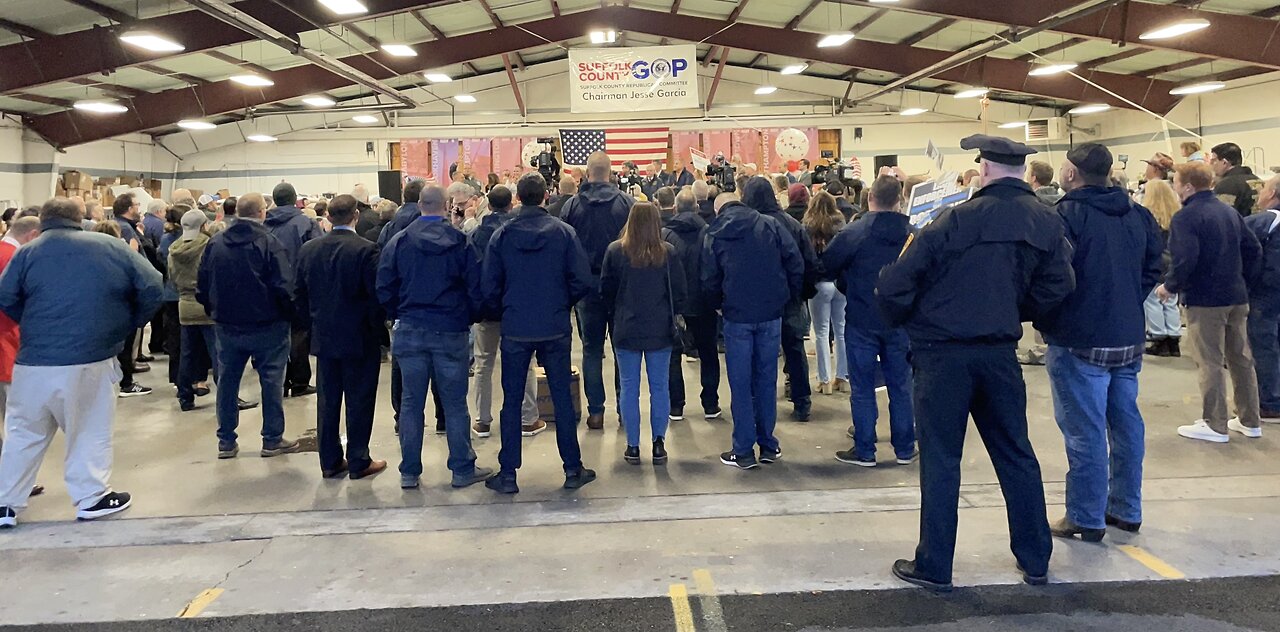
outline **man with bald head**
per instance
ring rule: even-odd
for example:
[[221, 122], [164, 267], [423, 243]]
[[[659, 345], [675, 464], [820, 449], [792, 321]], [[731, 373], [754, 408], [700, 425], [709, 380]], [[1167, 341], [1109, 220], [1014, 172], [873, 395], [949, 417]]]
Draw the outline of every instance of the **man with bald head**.
[[477, 466], [470, 436], [470, 421], [466, 402], [469, 356], [468, 332], [478, 315], [480, 302], [480, 264], [468, 249], [466, 235], [449, 224], [443, 203], [443, 191], [436, 185], [425, 188], [420, 203], [422, 217], [390, 239], [379, 258], [376, 286], [378, 299], [394, 326], [393, 352], [403, 377], [400, 434], [402, 457], [400, 468], [402, 490], [418, 488], [423, 468], [421, 457], [426, 394], [429, 382], [436, 384], [443, 405], [449, 453], [447, 465], [452, 473], [452, 486], [459, 489], [488, 479], [493, 470]]
[[608, 308], [599, 291], [599, 279], [605, 252], [610, 244], [619, 238], [635, 200], [611, 183], [611, 159], [605, 152], [595, 152], [588, 158], [586, 179], [575, 196], [566, 203], [562, 211], [562, 219], [575, 229], [579, 241], [587, 254], [591, 273], [597, 285], [575, 308], [583, 347], [583, 381], [588, 403], [588, 429], [602, 429], [605, 409], [605, 390], [602, 375], [605, 337], [608, 329]]
[[217, 413], [218, 421], [218, 459], [234, 458], [238, 453], [236, 430], [239, 422], [238, 391], [247, 362], [252, 358], [260, 380], [263, 421], [261, 457], [270, 457], [299, 451], [298, 442], [283, 438], [285, 422], [283, 409], [284, 375], [290, 348], [290, 324], [295, 314], [292, 295], [293, 273], [284, 247], [263, 225], [267, 203], [262, 193], [250, 193], [238, 198], [236, 210], [237, 221], [210, 239], [198, 271], [196, 298], [214, 321], [218, 347]]

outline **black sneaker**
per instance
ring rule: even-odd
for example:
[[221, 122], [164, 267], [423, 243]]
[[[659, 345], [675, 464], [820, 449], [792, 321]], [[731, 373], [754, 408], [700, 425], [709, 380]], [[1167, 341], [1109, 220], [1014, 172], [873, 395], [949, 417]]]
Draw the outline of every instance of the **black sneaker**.
[[1032, 586], [1043, 586], [1048, 584], [1048, 579], [1047, 575], [1032, 575], [1024, 570], [1019, 562], [1016, 566], [1017, 571], [1021, 574], [1024, 582], [1025, 583]]
[[720, 459], [723, 464], [743, 469], [752, 469], [759, 467], [759, 463], [755, 459], [754, 455], [740, 456], [731, 451], [721, 453]]
[[918, 572], [914, 561], [900, 559], [895, 562], [892, 568], [893, 574], [902, 581], [931, 590], [944, 593], [952, 591], [953, 587], [952, 583], [948, 581], [944, 582], [937, 581], [927, 578]]
[[471, 475], [464, 475], [452, 474], [451, 486], [454, 488], [463, 488], [480, 482], [484, 482], [492, 478], [494, 472], [491, 468], [475, 466]]
[[218, 459], [226, 459], [235, 458], [238, 454], [238, 445], [235, 443], [219, 443], [218, 452]]
[[588, 484], [596, 479], [596, 471], [584, 467], [579, 469], [576, 473], [570, 475], [566, 475], [566, 480], [564, 484], [564, 489], [578, 489]]
[[295, 440], [282, 439], [272, 444], [265, 444], [260, 452], [260, 456], [265, 458], [272, 457], [284, 454], [295, 453], [299, 451], [301, 445]]
[[1106, 525], [1115, 527], [1124, 531], [1131, 533], [1139, 533], [1142, 522], [1131, 522], [1125, 521], [1106, 513], [1104, 520]]
[[500, 473], [485, 481], [485, 486], [493, 491], [504, 494], [515, 494], [519, 493], [516, 476], [513, 474], [507, 475]]
[[641, 463], [639, 447], [637, 446], [627, 446], [627, 447], [624, 453], [624, 460], [628, 463], [634, 465], [638, 465]]
[[258, 407], [259, 404], [256, 402], [249, 402], [242, 399], [237, 398], [237, 406], [239, 411], [249, 410]]
[[876, 467], [878, 462], [873, 458], [870, 459], [859, 457], [853, 449], [845, 451], [838, 451], [835, 455], [836, 460], [843, 463], [869, 468]]
[[654, 464], [666, 464], [668, 457], [665, 447], [664, 438], [660, 437], [654, 440], [652, 451], [652, 456]]
[[121, 388], [118, 396], [121, 398], [125, 398], [149, 395], [153, 389], [142, 386], [136, 382], [126, 387]]
[[766, 464], [771, 464], [779, 461], [782, 457], [782, 452], [780, 448], [778, 450], [774, 451], [767, 450], [762, 448], [760, 452], [759, 462]]
[[673, 407], [669, 414], [669, 420], [674, 421], [680, 421], [684, 419], [683, 412], [683, 407], [677, 408]]
[[97, 503], [88, 509], [77, 510], [77, 519], [84, 521], [97, 519], [117, 513], [126, 509], [131, 505], [131, 495], [123, 492], [110, 492]]
[[291, 397], [300, 397], [314, 394], [318, 391], [314, 386], [308, 385], [296, 386], [291, 389]]
[[194, 389], [194, 393], [196, 397], [201, 397], [208, 396], [211, 391], [207, 386], [199, 386]]
[[188, 412], [194, 410], [196, 407], [194, 401], [180, 401], [180, 410], [183, 412]]
[[704, 409], [704, 419], [709, 420], [718, 419], [722, 417], [722, 408], [717, 407], [713, 409]]
[[896, 457], [896, 463], [899, 465], [909, 465], [913, 464], [918, 461], [920, 454], [917, 448], [910, 456], [906, 457]]
[[798, 407], [793, 410], [792, 416], [795, 421], [800, 422], [808, 422], [811, 418], [811, 412], [809, 408], [802, 408]]
[[0, 507], [0, 529], [7, 529], [17, 527], [17, 514], [11, 507]]

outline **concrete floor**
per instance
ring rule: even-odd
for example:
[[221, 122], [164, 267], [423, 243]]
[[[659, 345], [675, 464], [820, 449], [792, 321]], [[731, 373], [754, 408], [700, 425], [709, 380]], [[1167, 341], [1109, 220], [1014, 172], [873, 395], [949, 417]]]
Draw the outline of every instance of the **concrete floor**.
[[[51, 451], [40, 479], [51, 491], [34, 500], [20, 528], [0, 536], [0, 624], [147, 620], [172, 617], [210, 589], [217, 595], [194, 612], [235, 629], [337, 629], [273, 615], [403, 607], [448, 629], [483, 629], [516, 611], [500, 604], [529, 604], [528, 616], [544, 616], [537, 603], [603, 600], [598, 629], [681, 629], [674, 586], [688, 591], [695, 629], [889, 629], [911, 622], [922, 630], [1017, 629], [1040, 630], [1144, 629], [1195, 630], [1280, 629], [1280, 616], [1247, 621], [1176, 609], [1134, 611], [1144, 619], [1125, 620], [1135, 603], [1115, 597], [1108, 607], [1011, 611], [999, 600], [965, 613], [928, 616], [844, 621], [803, 598], [758, 628], [745, 616], [781, 593], [860, 595], [901, 588], [886, 570], [897, 557], [910, 557], [918, 529], [916, 466], [849, 467], [833, 460], [833, 451], [848, 448], [849, 407], [844, 396], [815, 396], [812, 423], [785, 421], [791, 405], [780, 401], [783, 462], [744, 473], [721, 465], [716, 456], [729, 445], [729, 421], [704, 421], [695, 406], [669, 433], [670, 464], [627, 466], [620, 457], [625, 440], [609, 414], [605, 431], [580, 430], [585, 460], [601, 474], [598, 481], [575, 493], [565, 492], [552, 432], [526, 440], [520, 495], [502, 498], [479, 486], [464, 490], [449, 489], [442, 437], [428, 434], [423, 489], [403, 493], [393, 472], [369, 481], [323, 481], [314, 452], [263, 460], [253, 451], [260, 415], [252, 410], [242, 416], [242, 455], [233, 461], [216, 461], [212, 400], [196, 412], [180, 413], [169, 390], [158, 388], [152, 396], [121, 401], [117, 422], [115, 487], [134, 493], [136, 506], [119, 519], [77, 525], [61, 484], [61, 446]], [[1179, 438], [1174, 428], [1199, 416], [1194, 365], [1185, 359], [1149, 359], [1142, 374], [1141, 407], [1147, 420], [1146, 523], [1139, 537], [1112, 531], [1103, 545], [1057, 541], [1050, 579], [1080, 585], [1158, 580], [1280, 575], [1280, 460], [1275, 458], [1280, 428], [1270, 425], [1264, 438], [1214, 446]], [[982, 596], [984, 587], [1016, 584], [999, 490], [976, 433], [969, 433], [955, 581]], [[1042, 368], [1027, 367], [1029, 416], [1049, 495], [1051, 519], [1061, 515], [1065, 458]], [[374, 456], [398, 463], [383, 365], [383, 394], [373, 440]], [[290, 435], [314, 425], [314, 398], [285, 400]], [[495, 464], [498, 439], [474, 440], [481, 465]], [[1034, 619], [1002, 618], [998, 628], [982, 628], [983, 615], [1024, 615]], [[1258, 592], [1253, 608], [1276, 608], [1275, 592]], [[460, 607], [494, 605], [458, 619]], [[1095, 622], [1077, 618], [1096, 610], [1110, 617]], [[687, 384], [696, 382], [696, 364], [685, 364]], [[163, 374], [141, 375], [143, 383], [156, 387]], [[1166, 611], [1178, 620], [1150, 618]]]

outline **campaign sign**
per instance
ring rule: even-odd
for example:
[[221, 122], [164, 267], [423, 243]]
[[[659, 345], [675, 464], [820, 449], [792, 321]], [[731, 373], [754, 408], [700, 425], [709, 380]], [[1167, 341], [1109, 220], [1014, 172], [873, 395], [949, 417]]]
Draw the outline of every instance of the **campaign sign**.
[[968, 200], [975, 190], [971, 188], [961, 188], [956, 186], [953, 181], [928, 181], [915, 185], [912, 189], [908, 202], [909, 215], [911, 224], [917, 228], [921, 228], [929, 223], [944, 209]]
[[569, 52], [571, 112], [576, 113], [602, 113], [681, 109], [696, 109], [700, 107], [697, 66], [697, 49], [693, 44], [633, 48], [574, 48]]

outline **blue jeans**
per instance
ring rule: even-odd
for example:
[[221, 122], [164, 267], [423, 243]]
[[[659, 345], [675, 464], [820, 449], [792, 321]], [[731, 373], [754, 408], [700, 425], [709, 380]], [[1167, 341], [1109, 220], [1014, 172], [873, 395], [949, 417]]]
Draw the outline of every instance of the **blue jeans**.
[[1069, 466], [1066, 478], [1067, 517], [1076, 525], [1086, 528], [1105, 528], [1105, 515], [1109, 514], [1125, 522], [1142, 522], [1141, 501], [1142, 472], [1144, 453], [1144, 422], [1137, 406], [1138, 374], [1141, 368], [1141, 359], [1123, 367], [1109, 368], [1096, 366], [1076, 357], [1068, 348], [1050, 345], [1046, 359], [1053, 395], [1056, 421], [1064, 435]]
[[[587, 402], [587, 412], [591, 415], [604, 413], [605, 409], [606, 394], [603, 379], [603, 363], [605, 339], [609, 329], [609, 320], [608, 307], [598, 293], [592, 292], [575, 306], [583, 352], [582, 380]], [[615, 357], [615, 378], [618, 376]], [[615, 393], [618, 386], [615, 379]]]
[[239, 421], [238, 394], [246, 365], [251, 358], [259, 377], [261, 388], [261, 407], [263, 418], [262, 436], [264, 445], [272, 445], [282, 440], [285, 424], [283, 409], [284, 376], [290, 350], [290, 328], [286, 321], [249, 329], [229, 326], [216, 325], [218, 369], [216, 408], [219, 427], [217, 433], [220, 443], [233, 444], [237, 439], [236, 431]]
[[575, 413], [570, 389], [571, 375], [571, 340], [569, 336], [548, 340], [532, 341], [516, 340], [503, 336], [500, 344], [501, 378], [503, 393], [503, 404], [500, 414], [500, 427], [501, 445], [499, 460], [502, 476], [514, 476], [522, 463], [522, 409], [530, 363], [536, 354], [545, 371], [557, 421], [555, 425], [557, 444], [566, 474], [575, 474], [583, 468], [577, 433], [578, 418]]
[[1146, 321], [1147, 334], [1152, 337], [1179, 337], [1181, 324], [1178, 300], [1176, 295], [1165, 301], [1158, 300], [1153, 289], [1143, 304]]
[[846, 297], [837, 290], [834, 282], [822, 282], [817, 285], [817, 294], [809, 300], [816, 350], [817, 372], [820, 383], [830, 383], [832, 379], [829, 341], [833, 330], [836, 356], [834, 377], [848, 379], [849, 373], [845, 336]]
[[668, 379], [672, 348], [668, 348], [651, 351], [636, 351], [619, 348], [614, 349], [620, 367], [621, 389], [621, 417], [626, 430], [628, 446], [638, 446], [640, 441], [640, 382], [642, 357], [647, 373], [649, 392], [650, 419], [652, 439], [665, 438], [671, 412]]
[[441, 398], [449, 453], [447, 467], [456, 476], [470, 476], [474, 471], [476, 456], [472, 448], [466, 399], [468, 376], [467, 332], [440, 332], [397, 322], [391, 350], [399, 365], [402, 377], [401, 421], [399, 431], [402, 459], [399, 469], [402, 476], [420, 476], [423, 468], [421, 458], [426, 397], [429, 386], [433, 383]]
[[807, 413], [811, 408], [811, 395], [812, 389], [809, 379], [808, 361], [804, 343], [804, 338], [810, 327], [810, 319], [805, 301], [796, 299], [786, 305], [780, 328], [779, 340], [784, 358], [783, 366], [790, 385], [791, 400], [796, 411]]
[[725, 355], [726, 370], [731, 393], [731, 412], [733, 420], [733, 452], [740, 457], [751, 456], [754, 460], [756, 444], [763, 450], [777, 451], [780, 445], [774, 435], [777, 416], [777, 351], [781, 342], [781, 319], [757, 323], [736, 323], [726, 319], [724, 323]]
[[1261, 409], [1269, 412], [1280, 411], [1280, 313], [1271, 314], [1259, 309], [1251, 308], [1247, 321], [1247, 334], [1250, 346], [1254, 356], [1260, 404]]
[[852, 365], [850, 374], [851, 390], [850, 402], [854, 433], [854, 451], [859, 458], [875, 460], [878, 412], [876, 400], [876, 377], [877, 358], [883, 372], [885, 385], [888, 389], [891, 443], [898, 458], [909, 458], [915, 453], [915, 423], [913, 405], [913, 374], [909, 363], [910, 341], [904, 329], [876, 331], [851, 327], [846, 332], [847, 353]]
[[216, 336], [212, 325], [181, 325], [180, 330], [180, 347], [179, 374], [177, 388], [177, 398], [184, 403], [193, 403], [195, 398], [194, 383], [205, 380], [211, 367], [216, 385], [218, 376], [218, 361]]

